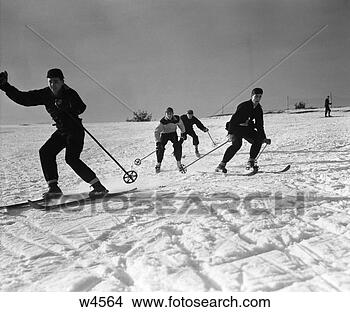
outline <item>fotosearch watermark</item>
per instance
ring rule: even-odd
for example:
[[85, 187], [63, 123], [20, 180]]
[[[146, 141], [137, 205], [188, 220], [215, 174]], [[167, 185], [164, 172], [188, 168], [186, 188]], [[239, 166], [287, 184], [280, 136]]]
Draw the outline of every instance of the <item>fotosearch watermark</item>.
[[224, 213], [228, 213], [240, 216], [252, 216], [267, 215], [278, 216], [287, 213], [299, 216], [305, 214], [305, 209], [315, 205], [315, 202], [326, 199], [321, 197], [314, 192], [297, 191], [293, 193], [284, 194], [280, 191], [273, 192], [265, 191], [257, 191], [248, 193], [244, 195], [240, 195], [233, 192], [219, 192], [207, 194], [196, 192], [189, 192], [185, 194], [178, 192], [152, 191], [136, 191], [132, 193], [123, 194], [116, 196], [108, 196], [86, 201], [82, 200], [74, 206], [67, 198], [67, 203], [62, 203], [60, 209], [68, 213], [89, 209], [92, 214], [102, 211], [113, 214], [123, 211], [127, 211], [132, 214], [137, 214], [172, 215], [216, 215]]

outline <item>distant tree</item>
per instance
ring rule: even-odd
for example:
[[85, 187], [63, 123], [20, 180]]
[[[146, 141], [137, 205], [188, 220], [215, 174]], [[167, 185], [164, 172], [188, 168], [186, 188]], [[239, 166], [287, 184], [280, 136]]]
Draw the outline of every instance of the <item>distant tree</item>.
[[304, 109], [306, 107], [306, 103], [302, 101], [298, 101], [300, 102], [295, 103], [295, 109]]
[[137, 112], [133, 112], [133, 117], [129, 119], [129, 118], [125, 121], [130, 122], [140, 122], [151, 121], [152, 119], [152, 114], [142, 110], [138, 110]]

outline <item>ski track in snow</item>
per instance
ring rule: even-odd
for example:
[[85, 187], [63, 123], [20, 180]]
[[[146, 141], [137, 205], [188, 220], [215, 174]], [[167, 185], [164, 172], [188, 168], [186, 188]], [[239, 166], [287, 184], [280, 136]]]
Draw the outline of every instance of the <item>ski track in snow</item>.
[[[140, 166], [133, 165], [133, 160], [145, 156], [155, 148], [153, 132], [157, 122], [87, 124], [86, 126], [128, 170], [132, 168], [138, 172], [139, 178], [132, 186], [123, 184], [121, 170], [87, 137], [82, 159], [93, 168], [112, 192], [137, 186], [139, 191], [104, 204], [88, 205], [75, 209], [45, 212], [29, 209], [0, 213], [0, 291], [9, 291], [350, 291], [350, 164], [349, 129], [350, 113], [342, 109], [333, 109], [334, 118], [321, 118], [323, 111], [301, 114], [265, 114], [265, 129], [273, 144], [267, 147], [258, 162], [263, 171], [278, 170], [289, 164], [293, 165], [288, 172], [281, 174], [262, 173], [251, 177], [238, 176], [234, 173], [245, 173], [245, 163], [249, 154], [249, 146], [246, 142], [227, 167], [230, 172], [226, 175], [213, 173], [228, 144], [189, 167], [186, 175], [177, 172], [171, 144], [167, 145], [161, 173], [154, 173], [155, 154], [144, 160]], [[1, 154], [1, 205], [39, 197], [45, 187], [39, 163], [38, 150], [53, 130], [47, 124], [29, 126], [2, 126], [7, 134], [0, 133], [4, 149]], [[80, 192], [89, 190], [64, 162], [64, 156], [60, 153], [58, 160], [61, 188], [68, 193]], [[224, 126], [230, 116], [202, 119], [217, 143], [226, 141]], [[183, 145], [184, 165], [196, 159], [190, 137]], [[213, 150], [212, 142], [206, 134], [198, 130], [201, 153]]]

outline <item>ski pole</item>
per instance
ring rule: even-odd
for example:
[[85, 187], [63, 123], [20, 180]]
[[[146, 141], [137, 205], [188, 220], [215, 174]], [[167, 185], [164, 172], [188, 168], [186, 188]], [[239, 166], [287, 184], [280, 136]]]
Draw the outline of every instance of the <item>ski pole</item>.
[[255, 159], [257, 161], [260, 156], [267, 146], [269, 144], [266, 143], [265, 145], [260, 151], [258, 155]]
[[218, 149], [227, 143], [231, 141], [229, 140], [228, 140], [224, 142], [210, 151], [198, 158], [193, 161], [187, 165], [183, 167], [181, 171], [182, 173], [186, 173], [187, 172], [187, 168], [198, 161], [214, 151]]
[[215, 145], [216, 147], [217, 143], [215, 143], [210, 134], [209, 131], [207, 132], [213, 144], [214, 147]]
[[57, 108], [63, 112], [70, 118], [78, 125], [82, 127], [82, 128], [97, 144], [125, 173], [123, 177], [124, 182], [129, 184], [135, 182], [137, 178], [137, 172], [133, 170], [127, 171], [124, 168], [105, 148], [82, 124], [77, 122], [77, 120], [72, 117], [69, 113], [62, 109]]
[[137, 158], [134, 160], [134, 164], [138, 166], [141, 165], [142, 160], [146, 159], [148, 157], [157, 151], [155, 150], [153, 151], [147, 155], [140, 159], [141, 158]]
[[137, 178], [137, 174], [134, 170], [126, 171], [122, 165], [111, 155], [97, 139], [83, 126], [81, 125], [84, 130], [97, 144], [122, 170], [125, 173], [123, 177], [124, 182], [129, 184], [135, 182]]
[[[147, 155], [140, 159], [141, 158], [137, 158], [134, 160], [134, 164], [138, 166], [141, 165], [142, 160], [146, 159], [147, 158], [156, 152], [156, 150], [153, 151]], [[184, 141], [181, 137], [179, 141], [181, 145], [182, 144], [183, 144]]]

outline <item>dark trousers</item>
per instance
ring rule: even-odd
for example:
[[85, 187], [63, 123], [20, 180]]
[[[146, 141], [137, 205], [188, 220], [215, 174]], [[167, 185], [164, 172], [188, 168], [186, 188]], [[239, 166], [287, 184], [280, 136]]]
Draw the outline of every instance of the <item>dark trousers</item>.
[[168, 141], [172, 141], [174, 150], [174, 155], [177, 161], [180, 161], [182, 156], [182, 145], [178, 138], [176, 131], [171, 133], [162, 133], [160, 139], [160, 146], [158, 145], [156, 149], [157, 163], [161, 163], [163, 159], [165, 150], [165, 147]]
[[325, 106], [325, 117], [327, 117], [327, 115], [330, 117], [331, 110], [329, 106]]
[[225, 163], [229, 162], [241, 147], [242, 145], [242, 140], [243, 138], [252, 144], [250, 150], [250, 158], [254, 158], [255, 159], [259, 152], [261, 148], [263, 139], [259, 138], [257, 131], [249, 127], [240, 127], [233, 133], [234, 137], [232, 143], [232, 145], [227, 148], [223, 157], [222, 162]]
[[196, 146], [199, 144], [199, 140], [197, 135], [194, 131], [193, 129], [192, 131], [188, 131], [188, 133], [186, 130], [186, 134], [192, 137], [193, 139], [193, 145]]
[[57, 154], [61, 152], [66, 147], [65, 159], [66, 163], [74, 170], [76, 174], [80, 176], [84, 181], [88, 183], [95, 179], [96, 177], [95, 173], [80, 159], [80, 155], [83, 149], [85, 132], [78, 128], [74, 133], [67, 134], [57, 130], [52, 135], [40, 149], [39, 151], [41, 164], [44, 175], [47, 182], [53, 182], [58, 180], [58, 174], [56, 158]]

